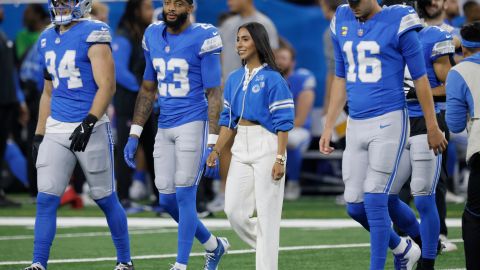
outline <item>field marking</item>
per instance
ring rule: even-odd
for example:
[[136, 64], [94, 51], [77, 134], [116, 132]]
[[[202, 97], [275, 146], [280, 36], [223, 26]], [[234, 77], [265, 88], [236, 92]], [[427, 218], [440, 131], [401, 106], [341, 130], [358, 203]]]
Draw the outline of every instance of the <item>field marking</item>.
[[[358, 243], [356, 244], [349, 244], [327, 245], [294, 246], [286, 247], [280, 247], [280, 251], [288, 251], [311, 250], [336, 249], [351, 248], [362, 248], [371, 246], [369, 243]], [[87, 258], [65, 259], [59, 259], [49, 260], [49, 264], [72, 263], [96, 262], [111, 261], [115, 261], [117, 257], [102, 257], [100, 258]], [[170, 254], [144, 255], [137, 256], [133, 256], [131, 260], [140, 260], [159, 259], [176, 258], [177, 254], [175, 252]], [[26, 265], [31, 264], [31, 261], [5, 261], [0, 263], [0, 265]], [[255, 250], [251, 249], [245, 249], [241, 250], [232, 250], [227, 253], [231, 255], [244, 254], [255, 253]], [[191, 257], [200, 257], [206, 254], [203, 252], [190, 253]], [[453, 239], [449, 241], [456, 243], [463, 242], [463, 239]]]
[[[60, 233], [55, 235], [55, 238], [66, 238], [87, 237], [110, 236], [111, 236], [111, 232], [89, 232], [87, 233]], [[166, 233], [177, 232], [177, 229], [154, 229], [150, 230], [130, 230], [129, 233], [131, 235], [137, 235]], [[0, 236], [0, 241], [17, 240], [21, 240], [34, 239], [34, 235], [14, 235], [12, 236]]]
[[[283, 219], [281, 222], [281, 228], [361, 228], [361, 226], [355, 221], [351, 219]], [[59, 217], [57, 220], [57, 227], [106, 227], [107, 223], [105, 217]], [[128, 224], [130, 228], [164, 228], [168, 227], [173, 228], [177, 227], [177, 223], [173, 219], [167, 218], [130, 218], [128, 220]], [[35, 217], [1, 217], [0, 222], [0, 226], [33, 226], [35, 222]], [[202, 219], [202, 221], [206, 227], [213, 228], [230, 228], [230, 222], [226, 219]], [[460, 217], [455, 219], [447, 219], [446, 222], [448, 227], [461, 228], [461, 221]]]

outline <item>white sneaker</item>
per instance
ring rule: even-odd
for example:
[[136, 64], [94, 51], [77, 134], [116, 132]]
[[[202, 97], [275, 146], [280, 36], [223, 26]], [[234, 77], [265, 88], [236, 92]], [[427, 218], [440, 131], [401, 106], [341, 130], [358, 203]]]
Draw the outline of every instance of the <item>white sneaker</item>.
[[301, 189], [300, 185], [298, 181], [287, 181], [287, 183], [285, 189], [285, 193], [284, 198], [291, 201], [299, 199], [299, 198], [301, 194]]
[[407, 242], [407, 246], [402, 254], [394, 255], [394, 269], [397, 270], [412, 270], [419, 259], [420, 259], [421, 255], [421, 250], [417, 244], [415, 242], [408, 238], [402, 238], [402, 241], [406, 241]]
[[439, 237], [440, 240], [442, 245], [442, 252], [449, 252], [456, 251], [458, 248], [456, 244], [449, 241], [447, 237], [446, 236], [441, 234]]
[[455, 194], [449, 191], [447, 191], [446, 194], [446, 199], [445, 197], [446, 202], [449, 202], [458, 204], [463, 203], [465, 202], [465, 198], [461, 196]]
[[147, 186], [142, 182], [138, 180], [134, 180], [133, 179], [132, 184], [129, 189], [129, 195], [132, 200], [141, 200], [147, 197], [148, 195], [147, 190]]
[[215, 197], [213, 201], [209, 202], [206, 206], [207, 210], [213, 213], [220, 212], [224, 210], [225, 202], [225, 195], [220, 193]]

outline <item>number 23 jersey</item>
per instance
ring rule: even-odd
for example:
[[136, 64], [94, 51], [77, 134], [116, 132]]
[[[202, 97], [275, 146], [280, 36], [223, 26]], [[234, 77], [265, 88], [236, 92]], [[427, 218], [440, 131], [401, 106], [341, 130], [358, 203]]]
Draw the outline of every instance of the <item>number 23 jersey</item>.
[[203, 121], [208, 120], [208, 105], [205, 93], [205, 89], [217, 87], [221, 85], [220, 53], [222, 49], [222, 42], [217, 30], [213, 25], [194, 23], [179, 34], [172, 34], [167, 31], [166, 25], [162, 21], [151, 25], [145, 30], [143, 45], [146, 61], [144, 80], [158, 82], [158, 102], [160, 109], [158, 128], [171, 128], [194, 121]]
[[346, 78], [347, 97], [350, 117], [357, 119], [364, 119], [378, 116], [392, 111], [404, 109], [405, 105], [405, 100], [403, 88], [403, 81], [405, 62], [399, 42], [401, 35], [413, 29], [420, 30], [422, 26], [418, 17], [413, 8], [401, 5], [396, 5], [384, 8], [367, 21], [361, 22], [357, 19], [348, 5], [343, 5], [338, 8], [330, 26], [331, 35], [335, 50], [336, 76]]

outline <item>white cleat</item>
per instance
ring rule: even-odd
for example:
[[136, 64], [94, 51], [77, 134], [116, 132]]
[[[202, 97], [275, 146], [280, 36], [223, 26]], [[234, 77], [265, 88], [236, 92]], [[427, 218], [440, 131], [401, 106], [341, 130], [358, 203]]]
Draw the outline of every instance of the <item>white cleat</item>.
[[394, 255], [394, 269], [397, 270], [413, 270], [414, 267], [416, 263], [417, 263], [421, 256], [421, 250], [417, 244], [413, 241], [409, 239], [402, 238], [402, 241], [406, 241], [407, 242], [407, 246], [402, 254]]
[[131, 199], [134, 200], [141, 200], [147, 197], [148, 196], [147, 187], [144, 183], [138, 180], [133, 180], [132, 183], [131, 187], [129, 189], [129, 194]]

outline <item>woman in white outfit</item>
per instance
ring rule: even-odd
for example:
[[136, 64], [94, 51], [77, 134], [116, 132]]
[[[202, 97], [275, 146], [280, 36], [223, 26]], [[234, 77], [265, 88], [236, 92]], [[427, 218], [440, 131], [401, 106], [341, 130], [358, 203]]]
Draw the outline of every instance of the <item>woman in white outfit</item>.
[[231, 73], [226, 81], [224, 91], [224, 109], [220, 118], [221, 131], [217, 142], [207, 160], [207, 165], [212, 168], [217, 164], [219, 155], [228, 140], [235, 136], [232, 150], [232, 157], [227, 178], [225, 198], [225, 211], [232, 226], [241, 239], [256, 249], [256, 270], [278, 270], [278, 257], [280, 224], [284, 190], [284, 180], [288, 131], [294, 127], [294, 104], [291, 93], [286, 82], [276, 67], [273, 53], [269, 43], [268, 35], [263, 25], [256, 23], [248, 23], [238, 27], [236, 47], [244, 66]]

